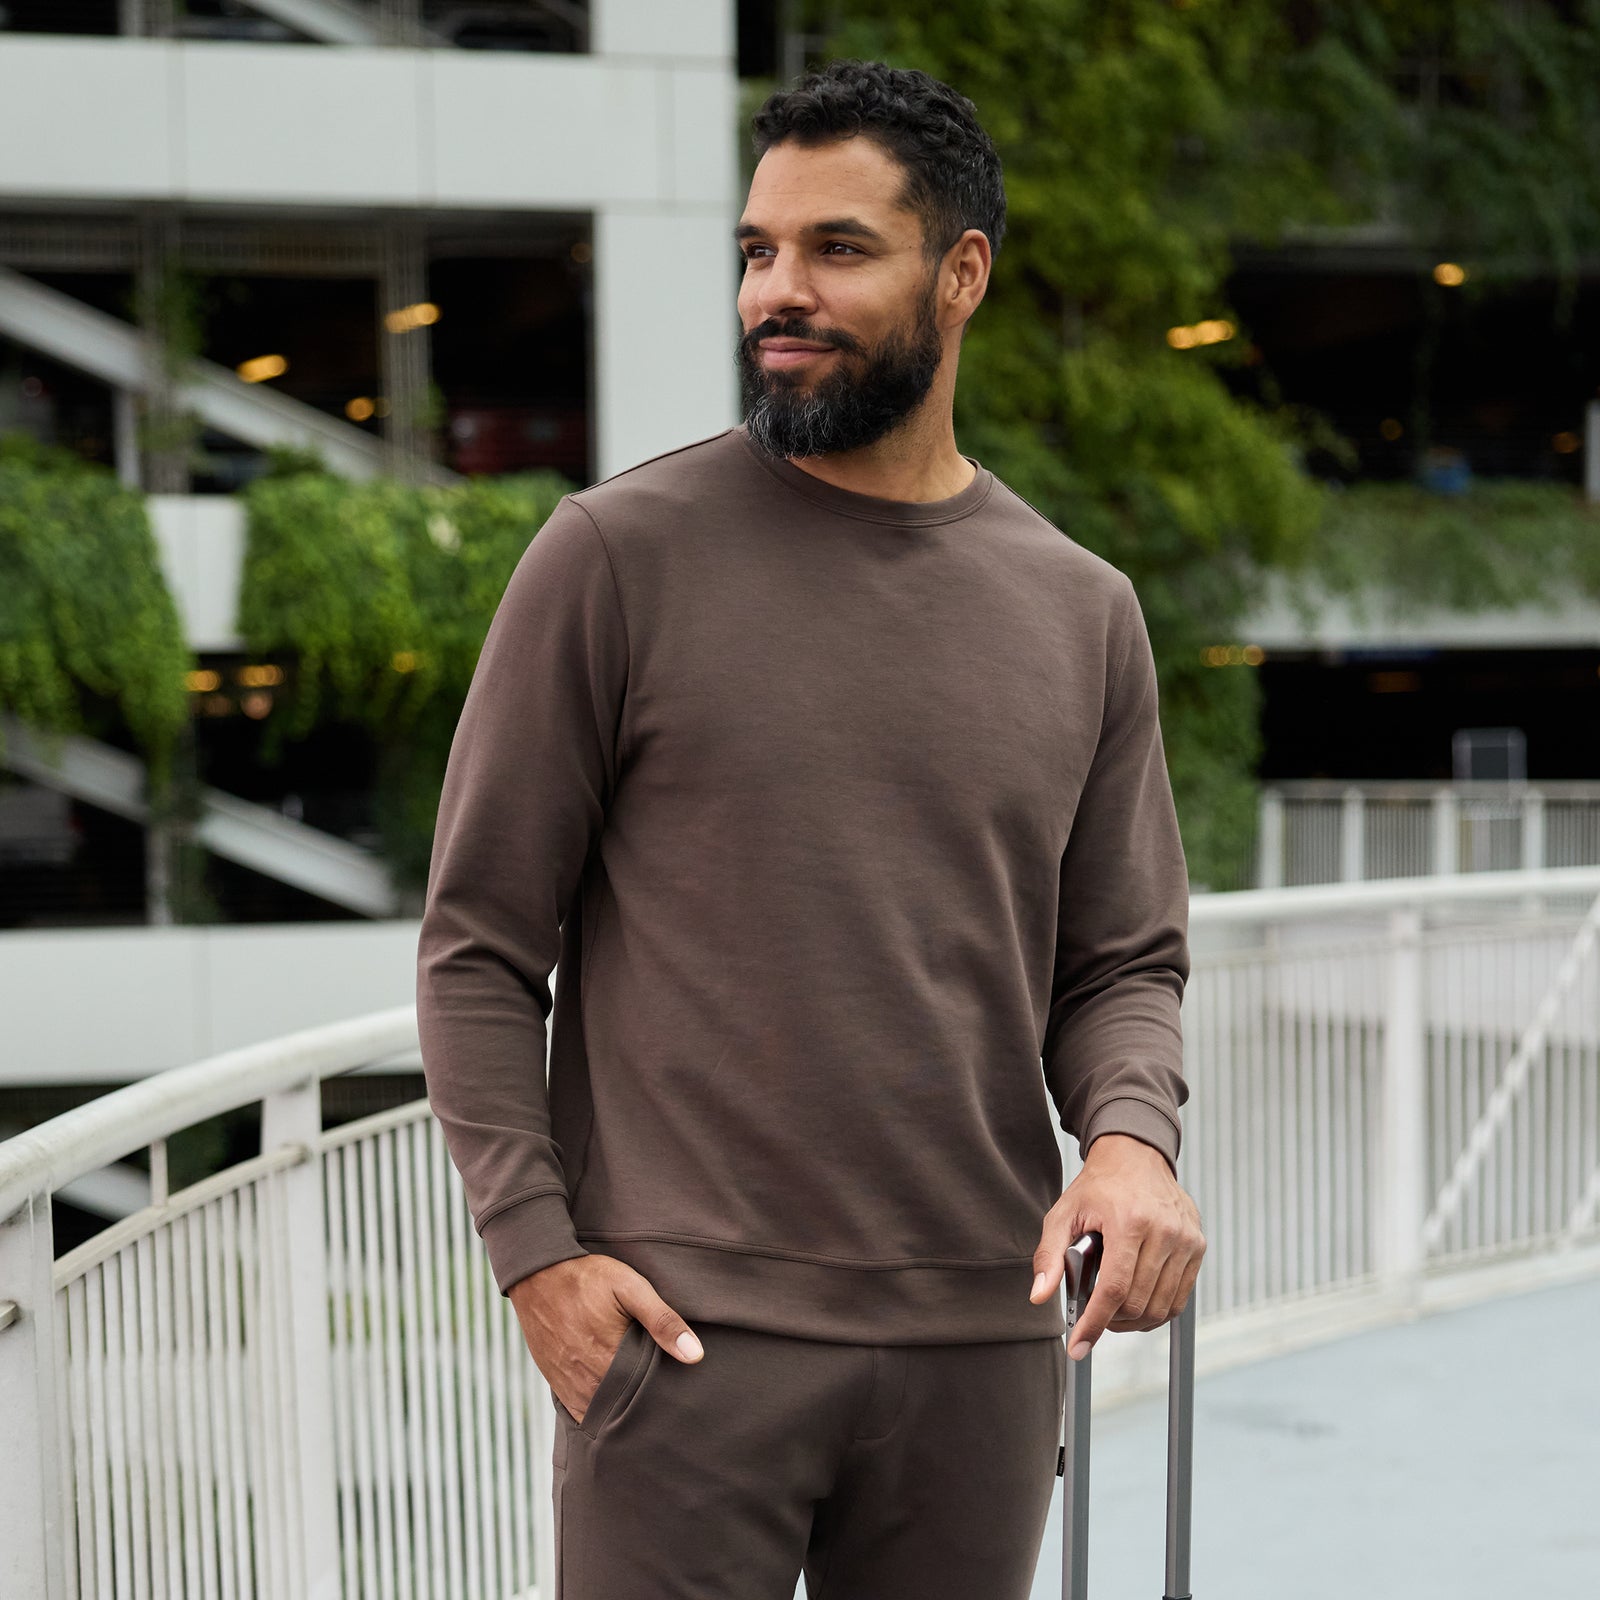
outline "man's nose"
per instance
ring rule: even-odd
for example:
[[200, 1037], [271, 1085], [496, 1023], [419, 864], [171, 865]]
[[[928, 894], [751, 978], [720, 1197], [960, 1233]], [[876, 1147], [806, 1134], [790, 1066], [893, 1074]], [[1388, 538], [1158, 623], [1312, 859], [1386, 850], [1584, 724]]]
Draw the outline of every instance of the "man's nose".
[[816, 299], [811, 276], [802, 259], [794, 251], [779, 251], [762, 274], [758, 294], [758, 306], [765, 318], [780, 318], [788, 313], [809, 312], [815, 309]]

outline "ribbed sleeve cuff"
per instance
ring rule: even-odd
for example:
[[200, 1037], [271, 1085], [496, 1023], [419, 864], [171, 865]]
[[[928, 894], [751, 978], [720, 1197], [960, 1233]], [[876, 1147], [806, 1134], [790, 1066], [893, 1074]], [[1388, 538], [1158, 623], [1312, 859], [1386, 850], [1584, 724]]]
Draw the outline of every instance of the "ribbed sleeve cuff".
[[1091, 1116], [1080, 1141], [1080, 1149], [1085, 1156], [1094, 1140], [1104, 1133], [1128, 1134], [1158, 1149], [1175, 1172], [1180, 1140], [1179, 1128], [1169, 1116], [1146, 1100], [1128, 1097], [1106, 1100]]
[[503, 1296], [521, 1279], [559, 1261], [590, 1253], [577, 1242], [565, 1196], [553, 1193], [534, 1195], [493, 1215], [479, 1232], [488, 1254], [493, 1274]]

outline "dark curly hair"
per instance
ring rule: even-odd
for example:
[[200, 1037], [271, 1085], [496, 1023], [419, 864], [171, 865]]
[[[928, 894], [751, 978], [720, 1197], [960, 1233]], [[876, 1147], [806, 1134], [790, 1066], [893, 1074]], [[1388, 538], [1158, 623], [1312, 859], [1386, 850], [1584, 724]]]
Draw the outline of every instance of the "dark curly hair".
[[920, 70], [895, 68], [879, 63], [844, 58], [808, 72], [795, 87], [774, 92], [752, 118], [753, 147], [757, 159], [781, 141], [815, 145], [862, 134], [873, 139], [905, 169], [905, 180], [897, 199], [922, 217], [924, 249], [930, 261], [937, 260], [969, 227], [983, 231], [996, 255], [1005, 232], [1006, 204], [1001, 163], [994, 144], [981, 125], [972, 102], [941, 81]]

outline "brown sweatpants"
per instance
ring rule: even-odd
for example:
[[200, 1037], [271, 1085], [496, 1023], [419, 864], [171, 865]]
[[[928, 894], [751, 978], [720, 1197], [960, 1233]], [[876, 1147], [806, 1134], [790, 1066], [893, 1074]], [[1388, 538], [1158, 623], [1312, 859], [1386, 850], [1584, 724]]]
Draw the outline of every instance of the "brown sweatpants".
[[792, 1600], [802, 1570], [809, 1600], [1027, 1600], [1053, 1490], [1068, 1360], [1063, 1337], [967, 1344], [867, 1345], [812, 1340], [724, 1324], [694, 1323], [705, 1352], [700, 1363], [681, 1364], [632, 1321], [580, 1424], [552, 1395], [558, 1419], [552, 1462], [557, 1554], [554, 1600]]

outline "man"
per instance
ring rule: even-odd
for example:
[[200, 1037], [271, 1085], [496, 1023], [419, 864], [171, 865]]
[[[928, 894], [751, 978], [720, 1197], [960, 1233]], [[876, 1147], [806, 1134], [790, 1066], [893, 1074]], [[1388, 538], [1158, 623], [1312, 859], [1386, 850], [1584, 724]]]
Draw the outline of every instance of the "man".
[[[490, 629], [450, 755], [420, 941], [417, 997], [428, 1088], [493, 1267], [556, 1402], [557, 1600], [790, 1600], [798, 1575], [829, 1600], [1020, 1600], [1028, 1593], [1053, 1484], [1067, 1364], [1059, 1290], [1067, 1245], [1091, 1227], [1107, 1238], [1100, 1285], [1070, 1352], [1080, 1356], [1104, 1330], [1157, 1327], [1186, 1304], [1204, 1248], [1195, 1208], [1176, 1182], [1188, 888], [1160, 739], [1152, 655], [1132, 586], [955, 448], [952, 403], [961, 333], [982, 300], [1005, 223], [1000, 164], [970, 102], [924, 74], [843, 61], [772, 97], [754, 119], [758, 163], [738, 232], [745, 422], [565, 497], [523, 556]], [[1065, 1194], [1049, 1100], [1086, 1155]], [[558, 968], [546, 1087], [542, 1073], [551, 968]]]

